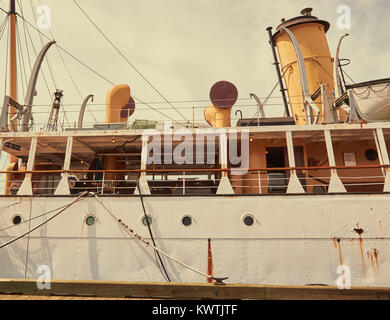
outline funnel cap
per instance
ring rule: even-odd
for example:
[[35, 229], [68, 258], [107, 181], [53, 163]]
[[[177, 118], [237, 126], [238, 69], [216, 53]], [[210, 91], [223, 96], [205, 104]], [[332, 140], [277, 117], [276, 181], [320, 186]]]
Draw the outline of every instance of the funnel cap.
[[302, 16], [298, 16], [282, 22], [277, 28], [275, 33], [274, 36], [280, 31], [281, 27], [285, 27], [288, 28], [297, 25], [307, 23], [318, 23], [323, 25], [324, 27], [325, 33], [329, 30], [330, 26], [329, 22], [328, 22], [324, 20], [320, 20], [316, 17], [311, 15], [313, 10], [312, 8], [305, 8], [300, 12]]

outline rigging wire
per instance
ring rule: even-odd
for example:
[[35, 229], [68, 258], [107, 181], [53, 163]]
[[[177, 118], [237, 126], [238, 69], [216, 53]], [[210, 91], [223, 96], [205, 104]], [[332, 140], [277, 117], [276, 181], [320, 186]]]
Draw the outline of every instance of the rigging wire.
[[[55, 78], [50, 64], [49, 59], [47, 55], [46, 54], [44, 58], [47, 64], [49, 71], [52, 80], [54, 85], [54, 88], [58, 88], [56, 84]], [[30, 0], [30, 4], [34, 19], [34, 22], [35, 20], [37, 25], [37, 20], [35, 12], [33, 5], [32, 0]], [[40, 32], [39, 35], [40, 40], [42, 48], [44, 45], [44, 43], [42, 37], [43, 32]]]
[[[30, 72], [32, 72], [32, 64], [31, 62], [29, 48], [27, 40], [26, 28], [26, 23], [23, 19], [23, 32], [25, 43], [25, 45], [27, 53], [27, 57], [29, 62]], [[17, 0], [18, 2], [18, 4], [22, 14], [23, 16], [23, 12], [22, 3]]]
[[[141, 202], [145, 220], [146, 220], [147, 225], [150, 236], [154, 247], [156, 247], [156, 245], [154, 237], [151, 229], [150, 222], [147, 215], [144, 203], [143, 196], [141, 189], [139, 185], [139, 179], [137, 179], [136, 186], [138, 190], [140, 197]], [[160, 255], [158, 251], [156, 250], [154, 250], [155, 256], [157, 256], [158, 260], [157, 265], [158, 263], [159, 269], [160, 267], [159, 263], [160, 263], [165, 275], [167, 281], [170, 282], [171, 282], [170, 278], [164, 264]]]
[[23, 97], [25, 97], [25, 93], [27, 90], [28, 83], [25, 65], [24, 61], [23, 54], [20, 37], [19, 30], [18, 22], [16, 20], [16, 39], [18, 48], [19, 64], [21, 67], [19, 68], [20, 72], [20, 80], [22, 89]]
[[[53, 81], [54, 87], [56, 90], [58, 87], [50, 64], [48, 55], [44, 55], [46, 56], [44, 58], [47, 64], [52, 81]], [[63, 111], [65, 120], [67, 121], [68, 125], [69, 126], [70, 126], [68, 117], [67, 116], [66, 111], [63, 105], [61, 103], [61, 107]], [[30, 1], [30, 5], [33, 15], [35, 21], [37, 21], [33, 5], [33, 1], [31, 0]], [[44, 44], [42, 37], [43, 32], [40, 32], [39, 35], [40, 41], [43, 48]]]
[[119, 49], [108, 37], [96, 24], [80, 6], [76, 1], [77, 0], [73, 0], [73, 1], [76, 5], [99, 32], [109, 43], [117, 52], [133, 69], [161, 98], [167, 103], [184, 119], [188, 122], [190, 121], [180, 112], [180, 111], [176, 109], [154, 85], [148, 80], [146, 78], [135, 66]]
[[[62, 47], [57, 43], [55, 43], [56, 46], [68, 55], [85, 67], [92, 72], [112, 85], [115, 85], [115, 83], [102, 75], [82, 61], [76, 57], [68, 51]], [[37, 28], [27, 20], [21, 15], [17, 13], [16, 13], [21, 19], [25, 21], [27, 25], [28, 25], [32, 28], [39, 33], [48, 40], [51, 41], [55, 41], [44, 34]]]
[[[101, 74], [76, 57], [57, 43], [55, 43], [56, 46], [76, 61], [95, 74], [107, 82], [114, 86], [117, 85], [112, 81], [110, 80], [106, 77]], [[175, 120], [169, 116], [163, 113], [157, 109], [152, 107], [147, 103], [143, 102], [140, 98], [138, 98], [133, 95], [132, 97], [139, 102], [147, 106], [151, 109], [159, 113], [165, 117], [183, 126], [185, 125]], [[48, 37], [44, 34], [27, 20], [22, 16], [20, 14], [16, 13], [21, 19], [25, 21], [27, 25], [28, 25], [35, 30], [40, 33], [47, 39], [50, 41], [54, 41]], [[31, 41], [31, 36], [28, 30], [29, 35]], [[51, 98], [50, 90], [49, 94]]]
[[34, 231], [42, 226], [46, 224], [52, 220], [60, 214], [66, 210], [74, 204], [79, 201], [85, 198], [85, 196], [89, 193], [86, 191], [80, 195], [73, 201], [70, 203], [64, 208], [54, 215], [43, 222], [39, 224], [35, 227], [26, 231], [26, 232], [5, 243], [5, 244], [0, 245], [0, 249], [7, 246], [20, 239]]
[[0, 41], [1, 39], [3, 34], [7, 23], [8, 17], [8, 15], [7, 15], [2, 22], [0, 26]]
[[[79, 95], [82, 100], [84, 97], [81, 92], [74, 79], [64, 59], [62, 54], [57, 45], [56, 47], [57, 51], [62, 62], [65, 68], [70, 79]], [[92, 117], [97, 124], [98, 122], [94, 115], [87, 104], [86, 107], [87, 110]], [[55, 38], [53, 33], [51, 29], [49, 29], [50, 34], [53, 39]], [[38, 4], [41, 5], [41, 4], [40, 0], [38, 0]]]
[[155, 250], [162, 254], [169, 259], [196, 273], [206, 278], [216, 280], [216, 281], [221, 283], [222, 281], [228, 279], [226, 278], [217, 278], [210, 275], [204, 273], [196, 269], [169, 255], [162, 250], [158, 248], [144, 239], [128, 226], [120, 219], [118, 219], [115, 215], [101, 200], [97, 195], [98, 194], [94, 193], [94, 196], [96, 199], [107, 212], [124, 228], [136, 239], [137, 239], [143, 243], [147, 246], [149, 246]]
[[[48, 85], [48, 83], [43, 69], [42, 68], [41, 72], [49, 97], [50, 101], [52, 95]], [[31, 33], [30, 32], [28, 28], [26, 28], [29, 39], [34, 52], [36, 58], [38, 56], [37, 51], [35, 48], [34, 43], [32, 39]], [[23, 19], [25, 19], [17, 13], [16, 13], [17, 15]]]
[[[272, 97], [271, 96], [276, 89], [279, 84], [279, 82], [278, 81], [271, 91], [264, 101], [263, 103], [263, 107], [267, 104], [268, 100]], [[260, 110], [260, 108], [259, 108], [251, 119], [255, 119], [258, 115]], [[290, 67], [286, 69], [281, 76], [282, 79], [286, 73], [290, 68]]]

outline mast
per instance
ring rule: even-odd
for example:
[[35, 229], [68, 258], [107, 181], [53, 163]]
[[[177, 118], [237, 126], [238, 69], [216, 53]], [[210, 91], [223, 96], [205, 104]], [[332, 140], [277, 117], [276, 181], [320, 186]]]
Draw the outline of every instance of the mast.
[[287, 117], [290, 117], [290, 114], [286, 97], [285, 90], [283, 83], [282, 77], [280, 72], [278, 59], [276, 53], [275, 48], [275, 44], [272, 33], [272, 27], [268, 27], [267, 29], [270, 41], [270, 43], [272, 50], [274, 61], [274, 63], [276, 70], [281, 93], [282, 95], [285, 112]]
[[[9, 21], [9, 36], [10, 34], [9, 43], [9, 79], [9, 95], [13, 100], [18, 101], [17, 92], [17, 66], [16, 37], [16, 13], [15, 0], [10, 0]], [[12, 155], [9, 155], [9, 165], [7, 169], [12, 170], [14, 168], [17, 170], [15, 163], [17, 164], [18, 158]], [[6, 183], [5, 194], [9, 194], [9, 188], [12, 182], [11, 179], [12, 175], [7, 173], [6, 178]], [[10, 105], [9, 108], [9, 119], [11, 119], [17, 112], [16, 108]], [[13, 131], [13, 126], [11, 125], [9, 130]], [[16, 120], [15, 121], [15, 127], [16, 125]]]
[[[9, 23], [9, 32], [10, 36], [9, 41], [10, 41], [9, 46], [10, 50], [9, 53], [10, 57], [9, 64], [10, 64], [9, 71], [10, 82], [9, 83], [9, 95], [13, 100], [18, 101], [17, 92], [17, 63], [16, 56], [17, 58], [16, 45], [16, 19], [15, 0], [10, 0]], [[16, 108], [10, 105], [9, 114], [10, 120], [16, 113]]]

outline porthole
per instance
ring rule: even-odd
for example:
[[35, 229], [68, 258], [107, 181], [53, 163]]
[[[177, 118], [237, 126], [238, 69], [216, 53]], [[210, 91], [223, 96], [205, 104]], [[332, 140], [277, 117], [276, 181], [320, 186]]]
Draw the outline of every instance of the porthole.
[[365, 151], [365, 156], [367, 160], [372, 161], [376, 161], [378, 158], [378, 154], [376, 150], [373, 149], [369, 149]]
[[85, 221], [88, 226], [92, 226], [94, 225], [96, 221], [96, 217], [92, 215], [90, 215], [86, 217]]
[[145, 226], [151, 225], [152, 223], [152, 217], [148, 215], [147, 216], [143, 216], [142, 219], [142, 224]]
[[189, 227], [192, 223], [192, 217], [187, 215], [188, 216], [184, 216], [182, 219], [182, 224], [187, 227], [188, 225]]
[[243, 221], [245, 225], [249, 227], [253, 225], [255, 221], [254, 217], [253, 216], [248, 214], [249, 215], [245, 215], [243, 218]]
[[15, 215], [12, 219], [13, 224], [16, 225], [20, 224], [22, 220], [21, 216], [19, 215]]

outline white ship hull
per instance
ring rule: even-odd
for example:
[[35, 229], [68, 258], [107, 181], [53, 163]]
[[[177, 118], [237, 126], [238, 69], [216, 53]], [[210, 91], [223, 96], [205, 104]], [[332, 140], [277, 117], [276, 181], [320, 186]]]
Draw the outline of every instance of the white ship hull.
[[[177, 259], [194, 268], [207, 273], [208, 239], [211, 239], [214, 275], [218, 277], [229, 277], [228, 283], [305, 285], [310, 284], [335, 285], [338, 277], [337, 268], [341, 263], [351, 269], [351, 286], [390, 286], [390, 209], [389, 194], [360, 195], [356, 194], [333, 195], [235, 196], [216, 196], [144, 197], [146, 210], [153, 220], [151, 227], [158, 247]], [[1, 267], [0, 278], [38, 278], [37, 268], [42, 265], [50, 267], [52, 279], [76, 280], [164, 281], [152, 249], [130, 235], [92, 196], [75, 204], [54, 219], [35, 231], [0, 250]], [[73, 200], [69, 197], [1, 197], [0, 202], [1, 213], [0, 218], [0, 245], [5, 243], [43, 222], [55, 213], [39, 217], [43, 213], [68, 204]], [[140, 197], [101, 197], [102, 201], [131, 228], [146, 239], [150, 239], [147, 227], [142, 224], [143, 212]], [[205, 282], [205, 278], [163, 256], [171, 281], [186, 282]], [[30, 222], [4, 229], [12, 224], [12, 217], [21, 214], [23, 221], [38, 217]], [[255, 217], [255, 224], [249, 228], [242, 222], [243, 216], [249, 213]], [[94, 226], [86, 226], [85, 217], [92, 214], [98, 218]], [[192, 216], [193, 224], [186, 228], [180, 220], [186, 215]], [[353, 229], [363, 229], [360, 241], [358, 232]]]

